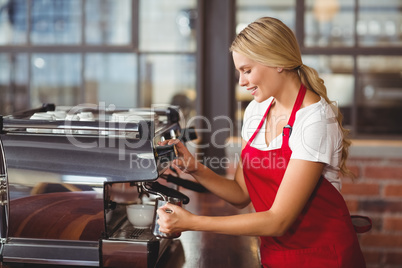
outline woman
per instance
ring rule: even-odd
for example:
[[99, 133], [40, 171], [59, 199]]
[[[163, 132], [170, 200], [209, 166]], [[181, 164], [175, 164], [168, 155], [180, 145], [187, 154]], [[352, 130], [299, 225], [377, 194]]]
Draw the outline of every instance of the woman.
[[[196, 161], [181, 143], [176, 144], [181, 158], [174, 161], [173, 166], [190, 174], [201, 184], [215, 194], [236, 206], [242, 208], [252, 202], [257, 213], [219, 217], [197, 216], [183, 209], [170, 204], [158, 210], [161, 231], [170, 233], [190, 230], [205, 231], [234, 235], [260, 236], [261, 240], [260, 252], [262, 265], [266, 267], [366, 267], [347, 207], [339, 191], [341, 183], [337, 173], [348, 174], [345, 164], [348, 153], [349, 142], [346, 138], [347, 131], [341, 125], [342, 117], [336, 107], [331, 104], [326, 94], [326, 88], [315, 70], [303, 64], [297, 41], [292, 31], [279, 20], [265, 17], [250, 24], [234, 39], [231, 49], [235, 66], [239, 73], [239, 85], [247, 88], [254, 98], [245, 111], [242, 133], [243, 142], [241, 160], [236, 171], [234, 180], [229, 180], [220, 176]], [[166, 208], [174, 211], [170, 214], [166, 212]], [[161, 144], [176, 142], [171, 140]]]

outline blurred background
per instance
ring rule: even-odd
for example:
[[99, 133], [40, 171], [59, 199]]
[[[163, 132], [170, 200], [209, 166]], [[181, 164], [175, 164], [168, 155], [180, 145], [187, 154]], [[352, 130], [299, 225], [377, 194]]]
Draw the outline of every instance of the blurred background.
[[[297, 1], [249, 0], [225, 1], [228, 11], [224, 13], [207, 10], [208, 6], [193, 0], [118, 0], [0, 0], [0, 114], [6, 114], [52, 102], [61, 105], [103, 102], [127, 107], [140, 106], [162, 103], [180, 102], [189, 114], [203, 114], [203, 104], [211, 101], [204, 93], [202, 75], [209, 66], [229, 58], [227, 48], [235, 33], [257, 18], [265, 15], [279, 18], [295, 31], [302, 49], [304, 63], [317, 69], [326, 82], [330, 97], [339, 104], [345, 116], [345, 123], [352, 131], [355, 138], [368, 137], [394, 138], [402, 136], [402, 122], [399, 118], [402, 112], [402, 2], [398, 0], [311, 0]], [[219, 77], [229, 81], [221, 82], [231, 87], [232, 95], [221, 96], [230, 100], [228, 116], [241, 120], [241, 112], [250, 100], [250, 96], [237, 87], [234, 74]], [[215, 26], [225, 35], [229, 36], [226, 49], [206, 63], [203, 56], [220, 36], [215, 33], [205, 33], [205, 20], [214, 21], [214, 16], [219, 18]]]
[[[304, 64], [314, 67], [325, 81], [330, 98], [337, 102], [344, 115], [344, 124], [351, 132], [353, 143], [349, 165], [357, 176], [356, 181], [344, 178], [343, 194], [351, 211], [371, 216], [375, 224], [371, 233], [362, 235], [361, 241], [369, 267], [402, 267], [402, 18], [402, 0], [396, 0], [197, 0], [0, 0], [0, 114], [9, 114], [51, 102], [62, 107], [86, 103], [112, 105], [119, 107], [140, 107], [170, 103], [180, 106], [188, 121], [200, 127], [211, 127], [199, 135], [204, 144], [212, 141], [216, 144], [202, 149], [204, 156], [230, 157], [239, 152], [238, 138], [243, 112], [252, 97], [237, 85], [235, 71], [228, 48], [235, 35], [249, 23], [262, 16], [271, 16], [280, 19], [294, 31], [302, 51]], [[216, 171], [228, 174], [232, 170], [218, 167]], [[206, 120], [192, 120], [197, 116], [203, 116]]]

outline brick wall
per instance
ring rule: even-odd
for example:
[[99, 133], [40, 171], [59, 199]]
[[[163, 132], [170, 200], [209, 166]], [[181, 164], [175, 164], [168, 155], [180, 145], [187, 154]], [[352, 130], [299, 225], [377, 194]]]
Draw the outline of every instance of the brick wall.
[[349, 178], [343, 178], [343, 184], [342, 193], [351, 213], [369, 216], [373, 222], [373, 227], [371, 231], [359, 235], [360, 244], [362, 248], [367, 264], [367, 268], [382, 267], [386, 267], [391, 268], [402, 267], [402, 155], [398, 158], [388, 158], [384, 156], [377, 158], [371, 157], [377, 153], [375, 149], [368, 157], [356, 156], [349, 157], [348, 165], [357, 178], [353, 181]]

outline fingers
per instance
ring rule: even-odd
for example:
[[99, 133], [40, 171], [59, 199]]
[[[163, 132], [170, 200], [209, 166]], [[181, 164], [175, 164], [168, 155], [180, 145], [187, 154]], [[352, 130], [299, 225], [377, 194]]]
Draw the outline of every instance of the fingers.
[[169, 214], [173, 214], [175, 210], [178, 206], [174, 205], [170, 203], [166, 203], [165, 205], [160, 208], [161, 210], [162, 208], [162, 211]]
[[159, 217], [158, 221], [157, 221], [160, 226], [159, 231], [167, 233], [171, 233], [170, 232], [169, 230], [173, 227], [172, 224], [172, 220], [170, 217], [170, 215], [174, 213], [174, 209], [169, 206], [169, 204], [166, 204], [158, 209], [157, 212]]
[[179, 140], [170, 140], [173, 141], [171, 144], [176, 144], [176, 148], [179, 150], [183, 149], [187, 149], [185, 145]]
[[159, 226], [159, 231], [163, 232], [164, 233], [175, 233], [177, 232], [176, 228], [177, 218], [178, 215], [176, 215], [177, 210], [179, 207], [175, 205], [168, 203], [158, 209], [157, 212], [159, 216], [158, 223], [160, 227]]
[[175, 144], [175, 147], [177, 151], [177, 156], [179, 157], [172, 161], [172, 162], [171, 166], [175, 169], [178, 174], [183, 173], [190, 173], [194, 171], [194, 160], [192, 154], [188, 151], [186, 147], [180, 140], [176, 139], [170, 139], [172, 140], [167, 140], [159, 142], [158, 141], [158, 145], [163, 146]]
[[[158, 145], [165, 146], [165, 145], [169, 145], [176, 144], [176, 146], [180, 147], [180, 148], [184, 146], [184, 144], [178, 139], [168, 139], [170, 140], [166, 140], [158, 142]], [[179, 144], [181, 145], [178, 145]]]
[[173, 161], [171, 164], [172, 167], [176, 170], [178, 174], [191, 172], [188, 169], [188, 164], [184, 161], [181, 159], [179, 158], [174, 160]]
[[177, 175], [179, 176], [184, 173], [178, 166], [172, 163], [171, 166], [171, 167], [174, 171], [171, 170], [170, 172], [172, 172], [169, 174]]

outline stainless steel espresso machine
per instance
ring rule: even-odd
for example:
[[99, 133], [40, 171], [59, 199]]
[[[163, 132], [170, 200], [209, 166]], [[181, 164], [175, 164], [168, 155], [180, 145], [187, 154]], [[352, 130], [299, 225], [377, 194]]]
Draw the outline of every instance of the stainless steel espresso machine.
[[72, 107], [56, 107], [50, 103], [36, 109], [0, 117], [0, 222], [1, 260], [3, 264], [25, 263], [59, 265], [107, 267], [155, 267], [159, 259], [169, 246], [172, 240], [154, 236], [150, 226], [138, 228], [128, 220], [127, 206], [134, 204], [155, 205], [156, 200], [162, 197], [174, 198], [186, 205], [190, 199], [161, 177], [177, 154], [174, 146], [158, 146], [158, 142], [165, 139], [179, 139], [185, 142], [195, 138], [194, 129], [181, 129], [180, 124], [181, 116], [178, 108], [172, 106], [142, 109], [112, 109], [82, 106]]

